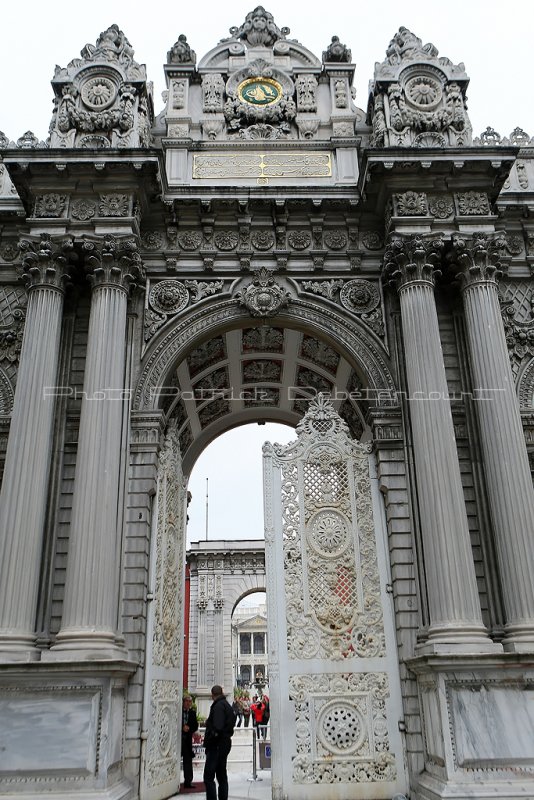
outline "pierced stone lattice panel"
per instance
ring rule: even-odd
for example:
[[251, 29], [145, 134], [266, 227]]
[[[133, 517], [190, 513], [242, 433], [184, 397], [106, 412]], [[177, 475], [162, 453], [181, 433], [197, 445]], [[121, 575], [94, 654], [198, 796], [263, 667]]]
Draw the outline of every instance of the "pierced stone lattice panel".
[[297, 754], [293, 761], [293, 780], [297, 783], [353, 783], [394, 781], [396, 777], [395, 759], [390, 750], [386, 713], [386, 700], [390, 697], [387, 673], [324, 673], [315, 675], [294, 675], [289, 678], [290, 698], [295, 704]]

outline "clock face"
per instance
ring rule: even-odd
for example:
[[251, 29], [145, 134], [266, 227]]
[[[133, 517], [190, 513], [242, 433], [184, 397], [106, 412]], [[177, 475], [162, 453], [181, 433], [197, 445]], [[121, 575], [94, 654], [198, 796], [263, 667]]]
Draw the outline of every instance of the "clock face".
[[238, 87], [238, 95], [241, 101], [251, 105], [261, 107], [271, 105], [279, 101], [282, 97], [282, 86], [276, 81], [269, 78], [251, 78], [242, 82]]

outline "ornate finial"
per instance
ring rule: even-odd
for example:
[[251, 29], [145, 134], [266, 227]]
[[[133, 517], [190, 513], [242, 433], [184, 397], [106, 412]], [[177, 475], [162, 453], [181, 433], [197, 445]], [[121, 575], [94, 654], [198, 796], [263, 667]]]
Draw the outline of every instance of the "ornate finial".
[[187, 42], [187, 38], [184, 34], [180, 34], [177, 40], [167, 55], [167, 61], [171, 63], [192, 64], [196, 63], [196, 54]]
[[323, 62], [328, 63], [332, 62], [337, 63], [350, 63], [352, 59], [351, 50], [345, 45], [341, 43], [338, 36], [332, 36], [331, 42], [327, 48], [323, 53], [322, 58]]
[[422, 40], [406, 28], [401, 26], [390, 42], [386, 51], [386, 62], [394, 66], [405, 60], [412, 60], [418, 56], [424, 58], [436, 58], [438, 55], [438, 50], [433, 44], [429, 43], [423, 45]]
[[118, 25], [112, 24], [106, 31], [102, 32], [97, 40], [96, 45], [88, 44], [82, 49], [81, 54], [82, 58], [89, 61], [101, 60], [114, 61], [119, 61], [122, 65], [127, 66], [133, 64], [134, 50], [123, 32], [119, 29]]
[[319, 434], [329, 438], [336, 434], [343, 433], [349, 436], [349, 430], [345, 422], [336, 411], [328, 395], [321, 392], [310, 400], [309, 406], [307, 411], [296, 427], [297, 436], [304, 433], [318, 435]]
[[262, 6], [258, 6], [251, 12], [247, 14], [245, 21], [239, 28], [235, 27], [230, 28], [230, 32], [234, 38], [241, 39], [247, 42], [250, 47], [263, 46], [272, 47], [278, 39], [283, 39], [290, 33], [290, 29], [286, 27], [279, 29], [276, 25], [274, 21], [273, 15], [266, 11]]
[[254, 279], [248, 286], [236, 295], [240, 304], [246, 307], [252, 316], [265, 317], [270, 317], [275, 315], [282, 308], [286, 306], [291, 295], [275, 282], [271, 271], [264, 267], [254, 272]]

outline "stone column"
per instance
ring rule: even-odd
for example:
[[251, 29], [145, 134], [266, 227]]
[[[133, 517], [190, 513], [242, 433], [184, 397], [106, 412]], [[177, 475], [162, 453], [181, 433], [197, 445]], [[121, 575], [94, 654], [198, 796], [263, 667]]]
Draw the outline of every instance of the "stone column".
[[62, 626], [50, 657], [61, 657], [61, 651], [76, 651], [79, 656], [117, 657], [125, 655], [117, 643], [117, 628], [119, 581], [119, 542], [121, 534], [121, 510], [118, 506], [124, 401], [125, 362], [127, 300], [129, 288], [142, 274], [142, 265], [133, 239], [110, 237], [96, 244], [90, 241], [85, 242], [86, 261], [93, 287], [90, 316], [72, 512]]
[[532, 531], [534, 523], [534, 493], [519, 408], [509, 358], [497, 289], [497, 280], [500, 276], [499, 251], [505, 243], [501, 234], [491, 236], [481, 233], [469, 238], [458, 235], [453, 236], [453, 260], [461, 283], [477, 413], [490, 510], [494, 532], [506, 617], [504, 649], [520, 652], [534, 652], [534, 552], [532, 542]]
[[385, 269], [396, 282], [399, 293], [417, 485], [421, 519], [421, 529], [430, 621], [427, 644], [421, 650], [430, 652], [457, 651], [470, 652], [496, 649], [483, 626], [451, 412], [434, 295], [435, 268], [441, 263], [442, 240], [426, 240], [417, 235], [409, 238], [393, 237], [385, 255]]
[[38, 654], [34, 647], [34, 630], [46, 508], [57, 380], [64, 290], [73, 244], [71, 239], [65, 239], [60, 243], [54, 243], [49, 235], [42, 234], [39, 243], [29, 240], [21, 242], [23, 275], [28, 286], [28, 300], [24, 333], [0, 499], [0, 658], [11, 660], [36, 659]]

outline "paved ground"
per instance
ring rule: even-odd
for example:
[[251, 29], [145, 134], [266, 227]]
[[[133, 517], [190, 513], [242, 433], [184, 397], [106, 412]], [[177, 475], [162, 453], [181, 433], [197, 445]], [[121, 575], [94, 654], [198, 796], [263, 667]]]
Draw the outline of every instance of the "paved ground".
[[[245, 773], [229, 772], [229, 796], [228, 800], [271, 800], [271, 774], [269, 770], [259, 770], [257, 774], [258, 778], [256, 781], [250, 780], [252, 773]], [[195, 770], [194, 779], [196, 791], [186, 790], [175, 796], [176, 800], [181, 800], [189, 794], [194, 795], [203, 796], [202, 774]]]

